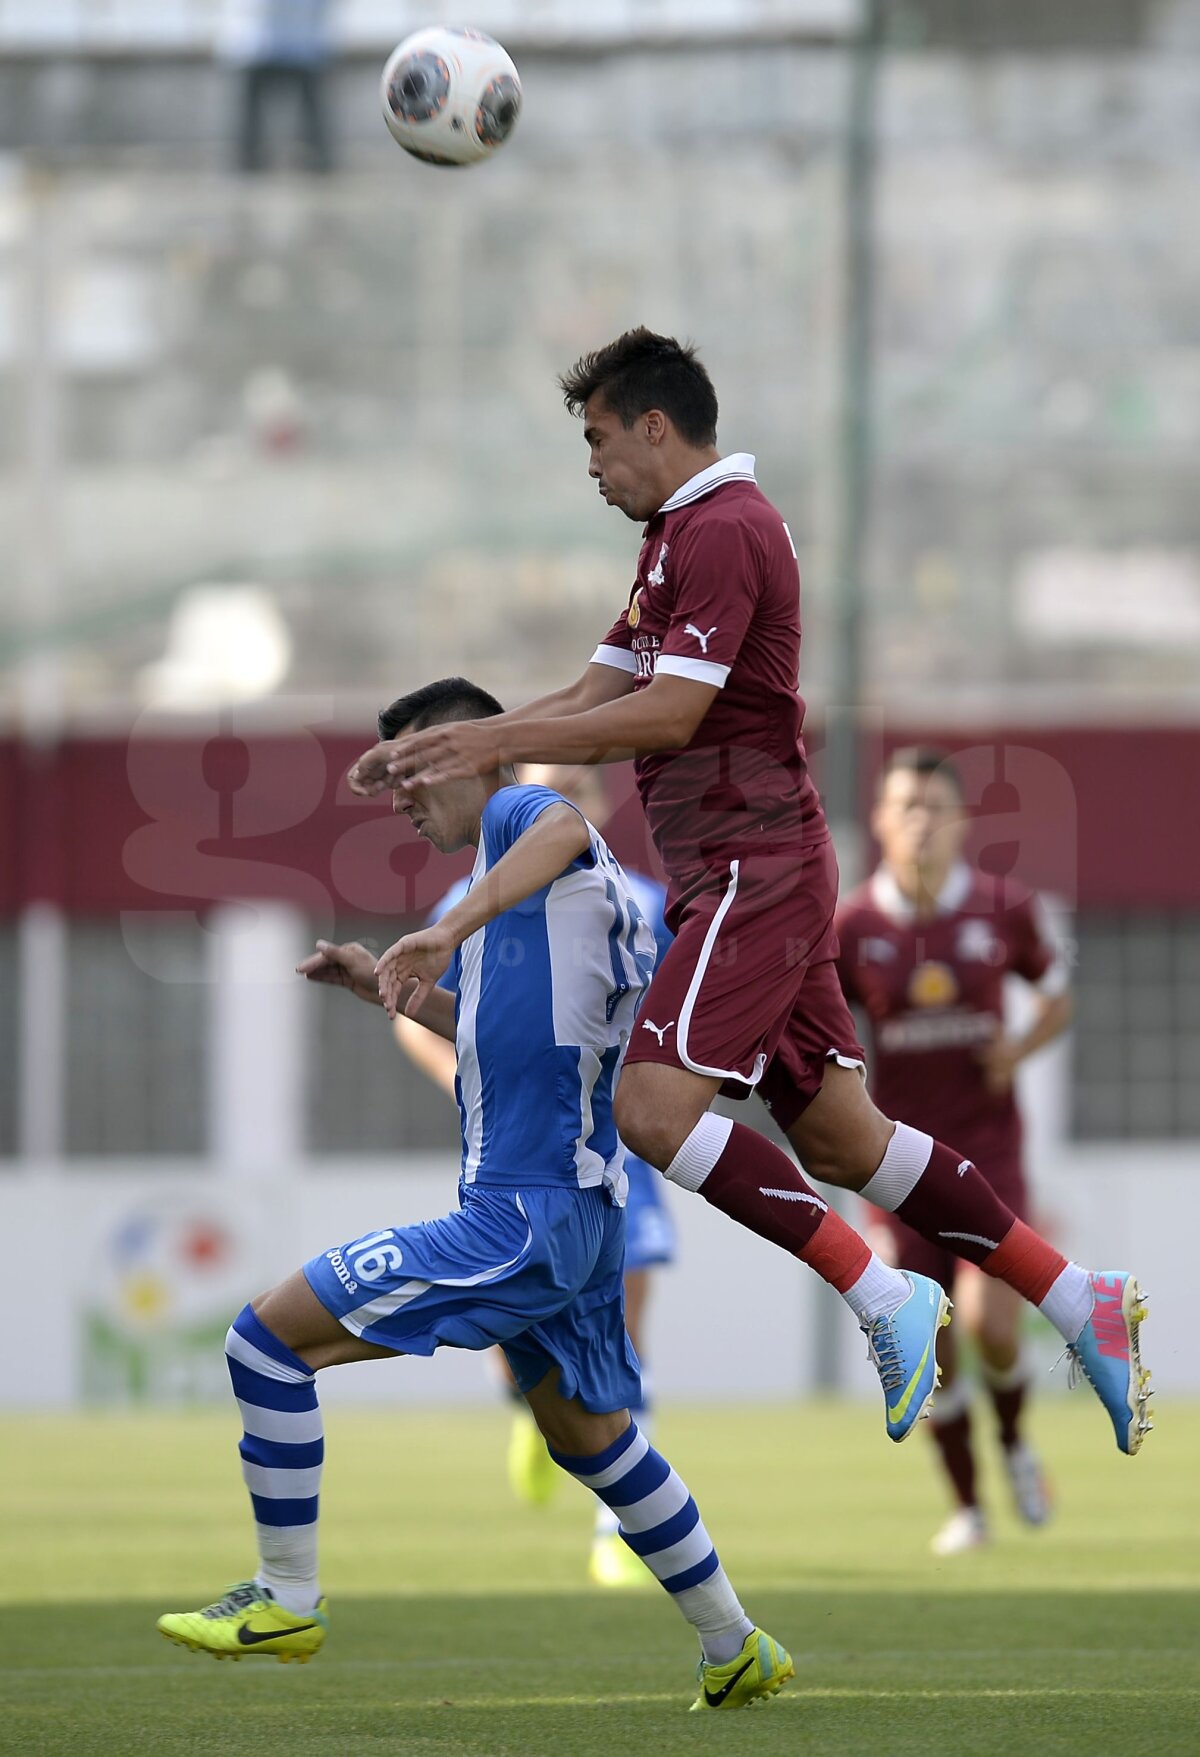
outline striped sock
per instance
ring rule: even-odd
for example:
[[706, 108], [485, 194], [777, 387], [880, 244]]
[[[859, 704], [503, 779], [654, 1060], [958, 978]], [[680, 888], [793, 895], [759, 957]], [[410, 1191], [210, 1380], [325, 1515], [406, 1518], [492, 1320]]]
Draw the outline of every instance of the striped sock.
[[706, 1661], [720, 1665], [734, 1657], [753, 1628], [734, 1592], [685, 1484], [632, 1421], [623, 1434], [604, 1451], [590, 1458], [569, 1457], [550, 1448], [555, 1461], [605, 1502], [618, 1515], [620, 1536], [656, 1577], [698, 1633]]
[[[596, 1539], [620, 1535], [620, 1522], [617, 1512], [598, 1493], [595, 1497], [596, 1511], [594, 1534]], [[642, 1401], [629, 1407], [630, 1418], [636, 1422], [642, 1435], [648, 1440], [651, 1426], [651, 1405], [648, 1387], [648, 1377], [644, 1363], [642, 1363]]]
[[227, 1365], [245, 1430], [239, 1448], [244, 1478], [252, 1499], [261, 1567], [255, 1579], [286, 1609], [298, 1615], [313, 1609], [320, 1597], [317, 1574], [317, 1527], [320, 1481], [324, 1451], [322, 1420], [312, 1370], [263, 1325], [248, 1304], [238, 1315], [226, 1336]]

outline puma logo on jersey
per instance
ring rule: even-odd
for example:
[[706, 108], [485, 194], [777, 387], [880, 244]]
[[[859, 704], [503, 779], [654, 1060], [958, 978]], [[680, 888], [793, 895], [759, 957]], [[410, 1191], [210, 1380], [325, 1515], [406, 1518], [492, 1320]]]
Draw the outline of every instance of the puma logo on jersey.
[[969, 1170], [975, 1169], [973, 1162], [967, 1159], [963, 1159], [959, 1164], [957, 1168], [957, 1174], [960, 1178], [966, 1175]]
[[665, 1034], [676, 1022], [671, 1020], [661, 1028], [648, 1019], [642, 1022], [642, 1028], [655, 1033], [661, 1047], [663, 1045]]
[[661, 586], [664, 582], [664, 563], [668, 553], [668, 544], [664, 541], [661, 545], [657, 561], [654, 568], [647, 576], [647, 583]]
[[694, 624], [688, 623], [685, 627], [685, 632], [694, 635], [700, 643], [703, 652], [707, 654], [709, 637], [717, 631], [716, 624], [706, 632], [701, 632]]

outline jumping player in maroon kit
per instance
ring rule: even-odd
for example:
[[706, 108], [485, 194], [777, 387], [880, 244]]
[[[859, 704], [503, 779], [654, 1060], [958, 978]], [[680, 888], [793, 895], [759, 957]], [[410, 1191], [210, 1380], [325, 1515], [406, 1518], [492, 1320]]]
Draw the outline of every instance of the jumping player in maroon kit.
[[629, 601], [576, 683], [504, 716], [436, 727], [363, 753], [350, 779], [360, 794], [485, 772], [509, 761], [603, 762], [633, 757], [648, 824], [671, 882], [666, 920], [678, 936], [655, 976], [628, 1049], [616, 1101], [618, 1129], [630, 1148], [674, 1181], [813, 1266], [858, 1312], [884, 1385], [888, 1433], [902, 1439], [932, 1391], [932, 1338], [945, 1303], [912, 1277], [896, 1280], [778, 1149], [748, 1127], [709, 1113], [718, 1091], [761, 1092], [810, 1175], [858, 1192], [1007, 1283], [1045, 1312], [1109, 1412], [1121, 1451], [1135, 1453], [1148, 1426], [1146, 1378], [1137, 1352], [1143, 1297], [1131, 1273], [1092, 1274], [1067, 1260], [1014, 1215], [962, 1153], [877, 1110], [866, 1094], [860, 1048], [835, 970], [836, 862], [801, 740], [804, 705], [797, 693], [800, 639], [798, 569], [788, 527], [755, 485], [753, 457], [718, 453], [716, 392], [693, 349], [639, 328], [580, 360], [561, 381], [568, 407], [583, 418], [590, 473], [606, 502], [646, 528]]
[[[962, 853], [968, 825], [960, 777], [943, 752], [913, 747], [893, 752], [882, 773], [871, 825], [883, 856], [876, 872], [843, 901], [836, 918], [842, 988], [869, 1021], [872, 1096], [885, 1112], [902, 1109], [913, 1125], [953, 1142], [975, 1162], [1004, 1201], [1023, 1221], [1027, 1216], [1021, 1120], [1013, 1092], [1014, 1067], [1065, 1030], [1071, 1011], [1065, 963], [1048, 934], [1037, 899], [966, 865]], [[998, 1422], [1003, 1459], [1020, 1517], [1040, 1526], [1050, 1515], [1045, 1480], [1021, 1428], [1029, 1374], [1020, 1348], [1020, 1301], [1002, 1281], [981, 1278], [971, 1328]], [[944, 1383], [932, 1406], [930, 1427], [958, 1506], [933, 1538], [933, 1552], [946, 1556], [976, 1548], [989, 1538], [977, 1492], [969, 1413], [970, 1381], [958, 1373], [952, 1334], [938, 1338]], [[897, 1265], [932, 1277], [962, 1293], [961, 1266], [948, 1244], [930, 1243], [892, 1214], [886, 1217]], [[1018, 1039], [1004, 1029], [1004, 984], [1012, 973], [1038, 990], [1034, 1021]]]

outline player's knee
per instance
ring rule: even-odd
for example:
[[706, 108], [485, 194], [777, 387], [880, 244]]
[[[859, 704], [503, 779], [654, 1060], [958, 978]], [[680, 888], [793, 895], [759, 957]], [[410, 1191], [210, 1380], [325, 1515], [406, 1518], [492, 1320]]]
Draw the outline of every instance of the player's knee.
[[992, 1319], [984, 1323], [976, 1332], [976, 1342], [981, 1356], [988, 1367], [997, 1372], [1009, 1371], [1016, 1363], [1019, 1352], [1019, 1342], [1015, 1327], [1009, 1323]]
[[664, 1170], [674, 1156], [678, 1146], [673, 1137], [673, 1131], [663, 1118], [647, 1112], [645, 1107], [623, 1093], [623, 1089], [619, 1086], [614, 1102], [614, 1122], [622, 1141], [627, 1149], [659, 1170]]
[[853, 1140], [823, 1142], [816, 1145], [808, 1145], [799, 1155], [804, 1170], [811, 1179], [837, 1187], [856, 1191], [863, 1188], [877, 1169], [879, 1158], [873, 1158], [871, 1148], [860, 1149]]

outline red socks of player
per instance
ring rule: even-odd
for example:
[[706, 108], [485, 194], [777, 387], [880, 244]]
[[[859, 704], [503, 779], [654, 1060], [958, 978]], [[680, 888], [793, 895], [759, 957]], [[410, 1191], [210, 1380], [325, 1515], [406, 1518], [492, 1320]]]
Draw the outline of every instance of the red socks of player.
[[748, 1127], [708, 1113], [697, 1124], [664, 1174], [669, 1179], [704, 1196], [707, 1201], [746, 1227], [803, 1260], [842, 1294], [857, 1282], [873, 1257], [868, 1246], [813, 1190], [790, 1158]]

